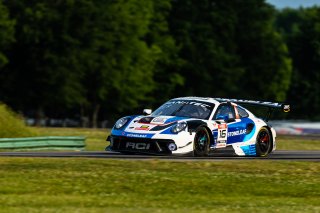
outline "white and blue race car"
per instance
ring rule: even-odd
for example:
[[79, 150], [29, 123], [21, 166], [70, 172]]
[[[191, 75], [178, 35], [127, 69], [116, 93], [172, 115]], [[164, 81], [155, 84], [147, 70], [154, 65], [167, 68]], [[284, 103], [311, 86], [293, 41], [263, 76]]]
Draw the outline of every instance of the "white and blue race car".
[[174, 98], [165, 103], [152, 113], [147, 109], [144, 110], [145, 115], [133, 116], [127, 116], [118, 120], [112, 129], [111, 134], [107, 139], [111, 143], [105, 150], [126, 153], [142, 153], [166, 155], [182, 155], [205, 156], [226, 153], [232, 154], [238, 156], [266, 156], [276, 149], [276, 132], [267, 122], [267, 121], [257, 117], [241, 105], [246, 104], [260, 106], [264, 106], [270, 109], [280, 108], [285, 112], [290, 112], [290, 105], [279, 103], [245, 100], [214, 98], [188, 97]]

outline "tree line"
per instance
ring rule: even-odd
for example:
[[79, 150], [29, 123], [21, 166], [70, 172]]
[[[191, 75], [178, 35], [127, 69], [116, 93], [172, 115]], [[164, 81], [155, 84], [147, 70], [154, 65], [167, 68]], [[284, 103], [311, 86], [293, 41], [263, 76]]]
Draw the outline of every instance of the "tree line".
[[141, 109], [148, 107], [155, 108], [168, 99], [179, 96], [199, 96], [241, 98], [290, 102], [295, 112], [289, 115], [293, 118], [320, 119], [319, 105], [320, 75], [320, 7], [277, 10], [264, 0], [230, 1], [208, 0], [68, 0], [55, 1], [35, 0], [0, 0], [0, 100], [25, 115], [40, 118], [46, 117], [57, 118], [69, 117], [88, 118], [91, 126], [96, 127], [99, 120], [112, 120], [127, 113], [140, 113]]

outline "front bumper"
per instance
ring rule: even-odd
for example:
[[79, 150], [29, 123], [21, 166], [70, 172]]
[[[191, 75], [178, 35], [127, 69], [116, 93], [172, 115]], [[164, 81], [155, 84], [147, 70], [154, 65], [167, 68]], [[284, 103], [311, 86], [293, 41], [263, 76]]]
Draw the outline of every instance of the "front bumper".
[[167, 155], [171, 155], [176, 149], [172, 151], [168, 148], [169, 144], [173, 144], [176, 146], [174, 140], [166, 139], [160, 139], [142, 138], [138, 138], [119, 136], [112, 136], [112, 135], [108, 137], [107, 141], [110, 141], [110, 145], [108, 148], [109, 150], [123, 152], [143, 153], [154, 154]]

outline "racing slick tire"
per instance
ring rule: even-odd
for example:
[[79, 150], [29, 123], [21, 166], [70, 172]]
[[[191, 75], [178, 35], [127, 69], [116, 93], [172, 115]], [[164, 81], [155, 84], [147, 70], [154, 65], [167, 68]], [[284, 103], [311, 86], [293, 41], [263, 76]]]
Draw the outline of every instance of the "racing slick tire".
[[257, 156], [262, 157], [266, 157], [271, 152], [272, 146], [272, 136], [270, 132], [266, 127], [262, 127], [259, 131], [257, 136], [256, 143], [256, 152]]
[[210, 140], [210, 136], [208, 131], [205, 127], [201, 126], [196, 129], [196, 134], [194, 140], [194, 156], [202, 157], [204, 156], [208, 156], [209, 152]]

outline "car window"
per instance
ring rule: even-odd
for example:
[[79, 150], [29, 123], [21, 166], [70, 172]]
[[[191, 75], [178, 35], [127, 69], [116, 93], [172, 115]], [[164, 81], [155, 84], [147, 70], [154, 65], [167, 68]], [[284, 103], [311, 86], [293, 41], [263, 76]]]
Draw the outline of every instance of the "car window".
[[234, 119], [234, 113], [230, 105], [221, 105], [217, 110], [217, 111], [213, 119], [215, 120], [224, 119]]
[[161, 106], [151, 115], [156, 116], [161, 116], [159, 115], [168, 116], [173, 116], [186, 117], [204, 119], [208, 119], [214, 107], [214, 104], [195, 101], [190, 101], [181, 100], [177, 101], [170, 101]]
[[246, 111], [246, 110], [238, 106], [237, 105], [237, 110], [239, 114], [240, 118], [244, 118], [249, 116], [249, 115]]

